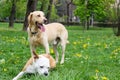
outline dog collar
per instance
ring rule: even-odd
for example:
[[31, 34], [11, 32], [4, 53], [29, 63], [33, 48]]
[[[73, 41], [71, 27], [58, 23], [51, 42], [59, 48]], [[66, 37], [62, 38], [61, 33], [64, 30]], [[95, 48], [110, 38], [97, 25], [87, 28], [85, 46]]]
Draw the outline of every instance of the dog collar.
[[32, 32], [30, 28], [31, 35], [32, 33], [34, 35], [38, 33], [36, 32]]
[[36, 32], [31, 32], [31, 34], [35, 35], [36, 34], [38, 33]]

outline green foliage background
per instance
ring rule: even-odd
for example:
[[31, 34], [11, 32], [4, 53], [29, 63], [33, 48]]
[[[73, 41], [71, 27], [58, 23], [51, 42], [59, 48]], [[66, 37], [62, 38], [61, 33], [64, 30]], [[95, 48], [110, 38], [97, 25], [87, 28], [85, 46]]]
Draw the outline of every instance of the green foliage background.
[[[9, 17], [12, 4], [12, 0], [1, 0], [0, 3], [0, 19], [10, 18]], [[20, 20], [24, 20], [25, 14], [26, 12], [27, 0], [16, 0], [16, 19]], [[57, 18], [59, 16], [55, 13], [57, 13], [57, 9], [56, 11], [54, 4], [52, 7], [51, 18], [51, 20], [53, 20]], [[48, 0], [43, 0], [44, 2], [44, 7], [43, 11], [44, 11], [46, 15], [47, 11], [47, 10], [49, 2]], [[42, 2], [43, 1], [38, 0], [37, 7], [36, 11], [37, 10], [41, 10], [40, 9]]]
[[[86, 11], [85, 1], [87, 0], [73, 0], [73, 2], [76, 7], [75, 12], [74, 10], [75, 15], [80, 17], [81, 20], [84, 20], [86, 17], [91, 16], [92, 13], [94, 15], [94, 19], [97, 21], [106, 21], [104, 20], [114, 19], [115, 17], [114, 9], [110, 8], [113, 3], [114, 5], [115, 0], [88, 0], [87, 10]], [[0, 19], [4, 19], [9, 17], [12, 4], [12, 2], [11, 4], [12, 0], [1, 0], [0, 3]], [[24, 20], [26, 10], [27, 0], [16, 0], [16, 19], [23, 20]], [[38, 0], [37, 9], [38, 10], [40, 10], [40, 8], [44, 1], [44, 7], [43, 12], [44, 10], [45, 14], [47, 13], [47, 9], [49, 4], [49, 0]], [[54, 4], [52, 7], [51, 17], [50, 17], [52, 21], [55, 21], [58, 17], [59, 19], [58, 13], [57, 15], [57, 10]], [[112, 18], [111, 17], [112, 14]]]
[[[87, 16], [88, 17], [90, 17], [93, 13], [95, 20], [99, 21], [103, 21], [107, 19], [110, 15], [109, 15], [112, 8], [111, 5], [114, 4], [115, 0], [80, 0], [74, 0], [74, 2], [77, 7], [75, 11], [75, 15], [79, 16], [81, 20], [85, 20]], [[87, 5], [86, 7], [85, 3], [87, 1]]]

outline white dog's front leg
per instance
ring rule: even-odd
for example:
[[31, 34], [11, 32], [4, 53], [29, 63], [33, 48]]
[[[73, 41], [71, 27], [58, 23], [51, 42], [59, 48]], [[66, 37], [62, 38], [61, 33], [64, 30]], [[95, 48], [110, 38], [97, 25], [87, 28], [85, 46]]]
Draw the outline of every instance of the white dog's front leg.
[[23, 74], [26, 72], [21, 71], [23, 72], [20, 72], [17, 76], [12, 79], [15, 80], [16, 80], [23, 76]]

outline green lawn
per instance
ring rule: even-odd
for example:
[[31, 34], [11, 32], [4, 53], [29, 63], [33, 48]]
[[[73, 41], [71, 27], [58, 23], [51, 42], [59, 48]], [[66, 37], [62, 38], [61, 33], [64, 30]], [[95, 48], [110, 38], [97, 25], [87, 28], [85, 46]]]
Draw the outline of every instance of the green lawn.
[[[70, 44], [67, 45], [66, 53], [65, 62], [63, 65], [57, 64], [57, 68], [50, 72], [50, 75], [47, 77], [36, 75], [25, 75], [20, 79], [18, 80], [119, 80], [120, 78], [120, 37], [117, 37], [113, 35], [112, 29], [106, 28], [97, 28], [91, 29], [87, 31], [82, 32], [84, 31], [78, 26], [79, 27], [73, 26], [67, 28], [69, 33], [69, 38]], [[15, 24], [15, 28], [13, 29], [9, 29], [7, 26], [9, 25], [5, 23], [0, 23], [0, 80], [10, 80], [14, 77], [20, 72], [24, 65], [31, 55], [30, 52], [29, 45], [27, 37], [27, 32], [21, 31], [22, 27], [22, 24]], [[44, 52], [44, 48], [40, 47], [37, 50], [38, 53], [42, 53]], [[51, 53], [54, 57], [54, 53], [51, 52]], [[61, 52], [60, 50], [59, 48], [59, 52]]]

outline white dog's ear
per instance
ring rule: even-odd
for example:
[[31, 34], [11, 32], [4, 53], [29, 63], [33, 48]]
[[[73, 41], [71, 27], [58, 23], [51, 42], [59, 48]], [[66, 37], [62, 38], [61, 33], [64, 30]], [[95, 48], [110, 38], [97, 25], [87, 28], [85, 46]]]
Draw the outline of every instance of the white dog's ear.
[[33, 13], [31, 12], [28, 17], [28, 23], [31, 24], [32, 24], [32, 19]]
[[40, 57], [35, 53], [37, 52], [33, 51], [33, 57], [34, 59], [38, 59]]

